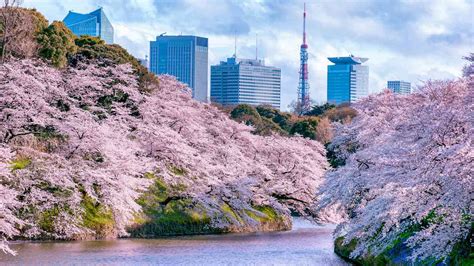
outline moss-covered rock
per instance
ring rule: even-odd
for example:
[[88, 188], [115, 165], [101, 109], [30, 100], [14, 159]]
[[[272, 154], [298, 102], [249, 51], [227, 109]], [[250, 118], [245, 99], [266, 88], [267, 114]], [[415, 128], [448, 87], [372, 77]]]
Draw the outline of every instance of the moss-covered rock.
[[428, 226], [432, 223], [439, 222], [442, 217], [438, 215], [437, 216], [435, 211], [431, 211], [428, 215], [421, 220], [420, 223], [416, 223], [406, 228], [403, 232], [399, 233], [385, 249], [383, 252], [376, 256], [369, 254], [351, 259], [350, 255], [356, 247], [358, 243], [358, 239], [353, 239], [344, 245], [344, 237], [336, 237], [334, 250], [336, 254], [349, 261], [357, 265], [435, 265], [439, 266], [446, 265], [474, 265], [474, 254], [471, 243], [472, 231], [466, 239], [455, 244], [448, 257], [435, 258], [431, 257], [412, 262], [409, 258], [412, 253], [412, 249], [406, 245], [405, 241], [423, 228]]
[[107, 207], [94, 200], [94, 199], [87, 195], [84, 195], [81, 205], [83, 209], [82, 222], [83, 226], [92, 230], [95, 232], [95, 238], [106, 238], [114, 235], [114, 227], [115, 223], [112, 211]]
[[[213, 233], [220, 232], [219, 230], [215, 229], [210, 226], [210, 218], [202, 207], [198, 204], [194, 202], [190, 198], [175, 196], [172, 194], [177, 190], [181, 190], [183, 186], [176, 186], [170, 187], [160, 178], [148, 173], [144, 177], [154, 179], [154, 183], [141, 196], [136, 202], [142, 207], [143, 212], [135, 214], [134, 224], [130, 229], [131, 236], [140, 237], [151, 237], [173, 235]], [[180, 168], [171, 168], [176, 171], [181, 172]]]
[[[137, 202], [142, 208], [142, 213], [136, 213], [129, 231], [133, 237], [151, 237], [175, 235], [210, 234], [215, 233], [287, 230], [291, 228], [291, 219], [279, 214], [276, 210], [269, 206], [253, 206], [248, 209], [240, 210], [235, 209], [228, 203], [215, 198], [215, 205], [208, 206], [188, 196], [181, 196], [186, 189], [185, 185], [168, 185], [160, 178], [151, 173], [146, 173], [143, 178], [154, 179], [152, 184], [139, 198]], [[175, 166], [171, 166], [167, 169], [175, 175], [185, 175], [187, 170]]]

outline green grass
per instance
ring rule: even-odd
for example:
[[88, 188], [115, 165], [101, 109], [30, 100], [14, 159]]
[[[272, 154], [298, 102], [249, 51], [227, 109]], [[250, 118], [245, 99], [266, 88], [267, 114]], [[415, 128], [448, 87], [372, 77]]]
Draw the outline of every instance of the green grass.
[[261, 205], [263, 206], [252, 206], [251, 210], [246, 209], [244, 212], [251, 218], [261, 223], [266, 222], [273, 221], [279, 219], [279, 217], [275, 210], [271, 207], [266, 205]]
[[173, 165], [170, 165], [168, 168], [171, 173], [178, 176], [183, 176], [187, 174], [187, 170], [181, 167]]
[[[57, 218], [60, 214], [65, 212], [71, 214], [72, 214], [72, 211], [68, 205], [64, 205], [60, 206], [55, 204], [53, 207], [46, 210], [44, 210], [39, 214], [38, 221], [38, 225], [40, 229], [48, 233], [55, 233], [56, 229], [54, 225], [54, 223]], [[32, 209], [32, 212], [36, 212], [37, 210]]]
[[61, 211], [59, 207], [55, 206], [55, 207], [49, 209], [42, 212], [40, 216], [40, 218], [38, 224], [41, 229], [47, 232], [52, 233], [55, 231], [54, 224], [55, 218], [59, 215]]
[[160, 203], [165, 201], [168, 197], [169, 196], [168, 189], [167, 185], [160, 179], [156, 177], [153, 184], [149, 187], [147, 191], [145, 192], [138, 198], [137, 203], [143, 207], [146, 208], [151, 209], [155, 209], [159, 207]]
[[243, 224], [243, 220], [242, 219], [228, 204], [224, 202], [221, 206], [221, 210], [227, 215], [232, 217], [238, 222]]
[[115, 221], [114, 220], [112, 211], [106, 207], [99, 203], [94, 201], [90, 196], [86, 195], [82, 199], [81, 205], [84, 211], [82, 217], [82, 221], [84, 226], [95, 231], [99, 234], [105, 230], [109, 229], [114, 226]]
[[28, 167], [31, 163], [32, 162], [30, 158], [26, 157], [19, 157], [11, 161], [11, 163], [10, 167], [12, 171], [24, 169]]

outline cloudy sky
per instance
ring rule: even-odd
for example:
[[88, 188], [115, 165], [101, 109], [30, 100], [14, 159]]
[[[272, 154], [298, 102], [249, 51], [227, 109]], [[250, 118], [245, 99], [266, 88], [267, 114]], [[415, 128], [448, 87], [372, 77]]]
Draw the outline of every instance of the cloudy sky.
[[[352, 55], [369, 58], [370, 78], [370, 92], [377, 92], [385, 88], [387, 80], [401, 79], [417, 84], [429, 79], [454, 78], [460, 75], [463, 62], [462, 57], [474, 51], [474, 0], [306, 0], [308, 13], [307, 29], [310, 58], [309, 62], [311, 97], [317, 102], [326, 102], [327, 57]], [[302, 39], [302, 13], [304, 0], [103, 0], [23, 0], [23, 7], [35, 7], [51, 21], [62, 20], [70, 9], [76, 12], [89, 12], [101, 6], [115, 28], [115, 42], [125, 47], [136, 57], [143, 57], [149, 54], [149, 42], [161, 33], [198, 35], [209, 38], [209, 63], [215, 64], [234, 54], [234, 36], [237, 35], [237, 57], [255, 58], [255, 36], [258, 35], [258, 54], [269, 65], [280, 67], [282, 71], [282, 109], [286, 109], [289, 103], [296, 98], [299, 63], [299, 49]]]

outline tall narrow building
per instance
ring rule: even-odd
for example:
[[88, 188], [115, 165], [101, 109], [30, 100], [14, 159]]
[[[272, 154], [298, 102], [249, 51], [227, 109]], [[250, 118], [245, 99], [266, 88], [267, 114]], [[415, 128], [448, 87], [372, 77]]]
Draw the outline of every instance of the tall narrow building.
[[208, 39], [196, 36], [162, 36], [156, 36], [156, 40], [150, 42], [150, 58], [149, 63], [150, 71], [156, 74], [167, 74], [175, 76], [178, 80], [188, 85], [192, 90], [194, 99], [204, 102], [208, 102]]
[[87, 35], [90, 36], [99, 37], [107, 43], [112, 45], [114, 42], [114, 30], [112, 25], [105, 14], [102, 8], [96, 10], [86, 14], [77, 13], [72, 11], [70, 11], [63, 20], [63, 23], [77, 36]]
[[388, 81], [387, 84], [387, 88], [393, 92], [399, 94], [410, 94], [411, 92], [411, 84], [410, 82], [400, 81]]
[[306, 6], [304, 3], [303, 22], [303, 42], [300, 48], [300, 64], [299, 77], [298, 94], [297, 105], [299, 110], [296, 111], [302, 114], [310, 110], [311, 106], [311, 102], [309, 90], [310, 88], [308, 80], [308, 51], [307, 53], [308, 46], [306, 42]]
[[332, 57], [327, 59], [335, 65], [328, 65], [327, 88], [327, 99], [329, 103], [339, 104], [348, 102], [351, 103], [356, 101], [361, 98], [368, 96], [369, 69], [367, 65], [361, 65], [369, 59], [367, 58], [355, 57], [352, 55], [348, 57]]
[[265, 65], [263, 60], [253, 59], [239, 59], [234, 56], [225, 61], [221, 61], [219, 65], [215, 65], [211, 66], [211, 101], [226, 106], [230, 106], [239, 104], [262, 105], [271, 105], [273, 108], [280, 109], [281, 79], [281, 69]]

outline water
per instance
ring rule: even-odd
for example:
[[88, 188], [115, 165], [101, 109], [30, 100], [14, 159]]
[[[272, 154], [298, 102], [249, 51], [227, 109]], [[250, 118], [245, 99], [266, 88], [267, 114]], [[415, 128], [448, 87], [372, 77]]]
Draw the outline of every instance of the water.
[[293, 231], [283, 232], [215, 235], [176, 237], [160, 239], [131, 239], [64, 242], [23, 242], [13, 243], [12, 247], [19, 252], [16, 257], [0, 254], [0, 265], [143, 265], [349, 265], [333, 253], [332, 232], [334, 228], [330, 226], [320, 227], [300, 219], [295, 219]]

